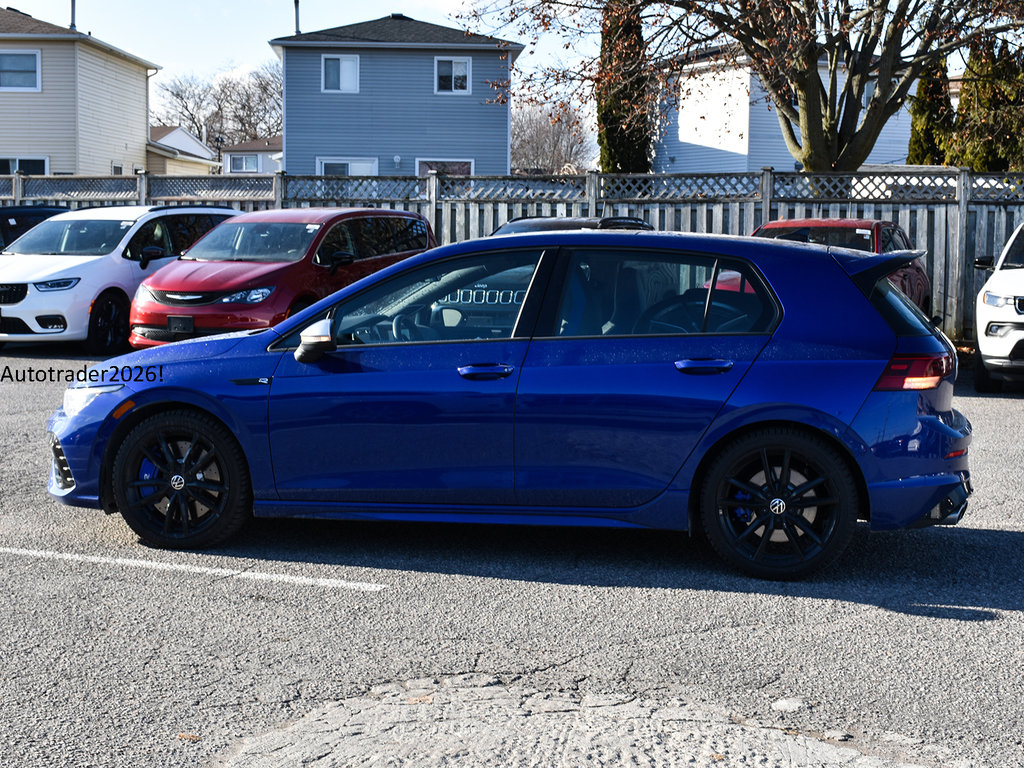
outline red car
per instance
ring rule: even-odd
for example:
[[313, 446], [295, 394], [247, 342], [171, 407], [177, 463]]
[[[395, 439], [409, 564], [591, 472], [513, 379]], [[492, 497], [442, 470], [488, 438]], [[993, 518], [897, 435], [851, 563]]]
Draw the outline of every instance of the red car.
[[305, 208], [254, 212], [233, 217], [209, 232], [183, 255], [142, 282], [131, 305], [129, 342], [138, 349], [168, 342], [231, 331], [269, 327], [343, 287], [397, 261], [437, 245], [427, 219], [413, 212], [359, 208]]
[[[753, 236], [822, 244], [878, 253], [915, 249], [912, 242], [901, 227], [896, 223], [869, 219], [793, 219], [767, 222], [753, 232]], [[890, 279], [928, 316], [931, 311], [931, 285], [922, 256], [913, 262], [890, 275]]]

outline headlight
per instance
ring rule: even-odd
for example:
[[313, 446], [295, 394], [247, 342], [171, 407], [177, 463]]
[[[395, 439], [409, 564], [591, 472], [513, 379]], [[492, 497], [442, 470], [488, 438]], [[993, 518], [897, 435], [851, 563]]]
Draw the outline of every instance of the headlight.
[[145, 284], [140, 284], [135, 293], [133, 299], [133, 303], [137, 302], [156, 301], [155, 297]]
[[262, 288], [248, 289], [225, 296], [219, 299], [217, 303], [240, 303], [251, 304], [258, 303], [264, 300], [271, 294], [274, 289], [273, 287], [260, 287]]
[[123, 388], [123, 384], [110, 384], [92, 387], [70, 387], [64, 391], [63, 406], [64, 413], [68, 416], [74, 416], [81, 412], [87, 405], [99, 395], [117, 391]]
[[1005, 297], [986, 291], [983, 293], [983, 300], [985, 304], [997, 307], [1002, 307], [1013, 302], [1013, 297]]
[[43, 292], [67, 290], [75, 286], [81, 279], [73, 276], [68, 278], [62, 278], [41, 282], [33, 283], [34, 287], [39, 291]]

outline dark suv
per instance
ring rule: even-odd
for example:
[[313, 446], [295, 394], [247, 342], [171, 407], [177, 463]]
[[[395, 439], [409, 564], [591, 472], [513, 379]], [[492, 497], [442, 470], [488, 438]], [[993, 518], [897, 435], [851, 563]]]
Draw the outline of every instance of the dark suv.
[[643, 230], [650, 231], [655, 228], [642, 218], [626, 216], [586, 217], [523, 216], [514, 218], [501, 225], [492, 232], [492, 236], [526, 232], [589, 229]]
[[56, 214], [65, 212], [69, 209], [62, 207], [26, 205], [20, 206], [7, 206], [0, 208], [0, 249], [12, 242], [40, 222]]

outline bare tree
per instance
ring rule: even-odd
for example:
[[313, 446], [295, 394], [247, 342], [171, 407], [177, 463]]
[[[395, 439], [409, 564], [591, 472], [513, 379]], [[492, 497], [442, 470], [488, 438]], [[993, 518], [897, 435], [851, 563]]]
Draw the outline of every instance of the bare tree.
[[[746, 65], [759, 77], [774, 107], [788, 149], [807, 171], [854, 170], [865, 161], [886, 122], [903, 107], [917, 78], [928, 65], [963, 48], [978, 38], [1001, 36], [1024, 27], [1024, 2], [1013, 0], [622, 0], [644, 23], [647, 63], [645, 67], [622, 67], [611, 74], [617, 79], [640, 78], [649, 86], [646, 103], [635, 106], [636, 119], [646, 119], [677, 100], [684, 86], [679, 82], [706, 67]], [[464, 19], [471, 26], [514, 34], [535, 44], [540, 35], [560, 34], [568, 51], [587, 50], [586, 39], [598, 37], [607, 0], [477, 0]], [[590, 98], [608, 85], [597, 65], [598, 54], [579, 61], [543, 67], [525, 75], [522, 85], [552, 104], [567, 101], [567, 92]]]
[[582, 127], [582, 122], [576, 114], [553, 113], [533, 104], [517, 104], [511, 111], [511, 163], [513, 168], [546, 174], [557, 174], [569, 167], [582, 170], [589, 166], [592, 160], [592, 149], [589, 145], [589, 139]]
[[162, 109], [154, 116], [157, 121], [166, 125], [180, 125], [201, 138], [221, 136], [230, 144], [278, 135], [282, 132], [282, 70], [279, 61], [270, 61], [253, 71], [239, 75], [222, 74], [211, 78], [200, 78], [193, 75], [178, 77], [158, 86], [163, 103]]

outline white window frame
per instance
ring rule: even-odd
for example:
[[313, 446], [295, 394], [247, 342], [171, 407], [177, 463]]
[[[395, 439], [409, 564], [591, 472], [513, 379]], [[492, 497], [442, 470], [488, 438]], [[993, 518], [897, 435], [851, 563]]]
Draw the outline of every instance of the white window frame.
[[443, 158], [430, 156], [420, 157], [415, 158], [415, 163], [414, 167], [418, 175], [420, 162], [437, 163], [441, 162], [464, 163], [468, 162], [470, 165], [470, 171], [468, 175], [472, 176], [475, 175], [475, 159], [469, 158]]
[[[333, 156], [316, 156], [317, 175], [324, 176], [323, 170], [325, 163], [364, 163], [372, 163], [372, 173], [367, 175], [374, 176], [379, 176], [379, 157]], [[365, 174], [358, 174], [361, 176]]]
[[41, 92], [41, 53], [39, 49], [0, 49], [0, 54], [27, 55], [34, 55], [35, 59], [36, 86], [32, 87], [0, 86], [0, 92]]
[[[335, 94], [358, 94], [360, 91], [360, 59], [359, 55], [353, 54], [323, 54], [321, 57], [321, 92]], [[355, 89], [347, 89], [343, 87], [336, 89], [328, 89], [326, 86], [326, 61], [329, 59], [339, 60], [339, 86], [341, 86], [340, 79], [341, 60], [351, 60], [355, 62]]]
[[28, 157], [11, 156], [2, 158], [10, 161], [14, 161], [18, 166], [18, 168], [13, 169], [12, 173], [19, 172], [21, 161], [42, 161], [44, 164], [44, 171], [43, 175], [50, 175], [49, 160], [49, 156], [37, 157]]
[[[260, 173], [261, 158], [258, 154], [248, 153], [229, 153], [229, 173]], [[245, 168], [245, 160], [251, 158], [255, 161], [255, 167], [250, 170]], [[235, 170], [233, 166], [236, 159], [242, 161], [242, 170]]]
[[[442, 56], [434, 56], [434, 72], [433, 87], [435, 95], [455, 96], [472, 95], [472, 57]], [[465, 90], [455, 90], [445, 91], [439, 90], [438, 83], [438, 61], [462, 62], [466, 63], [467, 69], [467, 86]], [[453, 87], [454, 85], [454, 71], [453, 73]]]

